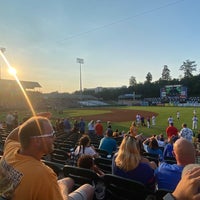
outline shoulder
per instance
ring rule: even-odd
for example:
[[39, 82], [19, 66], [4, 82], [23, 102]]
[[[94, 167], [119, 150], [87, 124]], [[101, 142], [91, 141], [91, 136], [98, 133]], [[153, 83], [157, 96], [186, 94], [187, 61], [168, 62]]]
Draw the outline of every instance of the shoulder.
[[114, 138], [110, 138], [113, 143], [116, 143], [116, 140]]
[[164, 162], [162, 162], [156, 170], [157, 171], [165, 171], [165, 172], [169, 170], [170, 171], [176, 171], [174, 172], [182, 171], [183, 167], [179, 165], [175, 164], [171, 164]]

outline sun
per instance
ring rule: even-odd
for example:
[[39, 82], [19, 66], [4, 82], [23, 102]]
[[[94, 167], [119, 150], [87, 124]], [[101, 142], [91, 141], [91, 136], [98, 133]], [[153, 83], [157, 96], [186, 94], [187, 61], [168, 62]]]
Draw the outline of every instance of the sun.
[[15, 68], [11, 67], [10, 66], [8, 70], [11, 75], [16, 75], [17, 72]]

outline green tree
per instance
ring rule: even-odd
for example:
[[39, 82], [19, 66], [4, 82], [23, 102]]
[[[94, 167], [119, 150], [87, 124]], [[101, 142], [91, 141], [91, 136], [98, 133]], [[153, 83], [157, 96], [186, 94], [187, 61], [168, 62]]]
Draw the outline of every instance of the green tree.
[[132, 86], [136, 86], [137, 84], [136, 78], [133, 76], [131, 76], [129, 80], [129, 85]]
[[170, 71], [167, 65], [164, 65], [162, 72], [162, 75], [161, 80], [166, 80], [167, 81], [171, 80]]
[[193, 77], [193, 71], [196, 71], [196, 68], [197, 64], [195, 64], [195, 61], [185, 60], [187, 61], [184, 61], [182, 65], [181, 65], [179, 70], [182, 70], [184, 72], [184, 76], [185, 78], [189, 78]]
[[146, 83], [151, 83], [152, 79], [152, 75], [149, 71], [146, 76]]

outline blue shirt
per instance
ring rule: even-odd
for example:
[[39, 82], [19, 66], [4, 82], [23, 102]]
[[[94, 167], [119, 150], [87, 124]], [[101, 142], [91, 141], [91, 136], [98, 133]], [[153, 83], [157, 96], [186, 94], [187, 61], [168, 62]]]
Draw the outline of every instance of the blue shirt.
[[169, 143], [165, 146], [163, 153], [163, 154], [164, 159], [166, 157], [174, 157], [173, 152], [172, 154], [173, 150], [173, 145]]
[[164, 162], [162, 163], [161, 163], [159, 167], [155, 170], [155, 174], [157, 185], [158, 183], [158, 189], [166, 189], [172, 191], [174, 191], [179, 181], [180, 181], [183, 168], [184, 167], [176, 164], [169, 164]]
[[71, 129], [71, 125], [69, 121], [68, 120], [64, 120], [64, 129], [70, 130]]
[[105, 136], [107, 137], [102, 138], [99, 145], [99, 149], [101, 149], [107, 151], [109, 155], [110, 153], [110, 156], [113, 152], [117, 150], [117, 144], [116, 140], [110, 137]]
[[144, 144], [143, 143], [144, 149], [145, 151], [151, 154], [155, 154], [159, 155], [159, 161], [162, 161], [163, 159], [163, 154], [162, 150], [158, 148], [159, 149], [151, 149], [148, 145]]
[[140, 162], [138, 166], [134, 169], [126, 172], [118, 167], [116, 165], [113, 158], [112, 173], [121, 177], [131, 179], [142, 183], [149, 189], [154, 191], [155, 187], [155, 181], [154, 170], [146, 163], [144, 163]]

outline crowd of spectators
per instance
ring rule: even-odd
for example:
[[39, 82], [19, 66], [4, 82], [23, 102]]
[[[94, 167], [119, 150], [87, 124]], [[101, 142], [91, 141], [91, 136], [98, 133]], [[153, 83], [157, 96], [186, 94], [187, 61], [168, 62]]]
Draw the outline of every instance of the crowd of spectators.
[[[4, 153], [0, 163], [0, 176], [4, 177], [0, 183], [0, 187], [4, 188], [0, 190], [1, 196], [14, 199], [80, 199], [93, 199], [95, 188], [91, 185], [85, 184], [76, 190], [72, 190], [75, 181], [68, 177], [58, 180], [55, 173], [49, 168], [43, 164], [42, 160], [44, 155], [51, 154], [54, 150], [55, 132], [62, 132], [66, 135], [77, 133], [80, 135], [79, 140], [74, 145], [74, 151], [72, 152], [76, 158], [76, 166], [89, 169], [95, 171], [99, 177], [103, 177], [105, 173], [94, 163], [95, 158], [101, 157], [97, 150], [105, 150], [110, 157], [106, 158], [112, 160], [111, 173], [115, 175], [142, 183], [148, 190], [154, 192], [160, 189], [164, 189], [168, 191], [178, 199], [181, 197], [180, 190], [183, 190], [182, 178], [184, 180], [191, 179], [186, 171], [184, 175], [182, 175], [185, 166], [195, 163], [198, 153], [193, 142], [193, 133], [184, 122], [180, 131], [174, 126], [173, 120], [169, 117], [165, 135], [163, 134], [154, 135], [150, 137], [145, 137], [139, 133], [139, 127], [141, 125], [141, 118], [131, 123], [129, 131], [127, 133], [112, 130], [112, 126], [110, 121], [108, 121], [105, 130], [100, 120], [95, 121], [91, 120], [87, 125], [83, 118], [76, 120], [71, 124], [68, 118], [57, 120], [54, 127], [50, 120], [50, 114], [32, 117], [21, 124], [16, 123], [16, 116], [11, 117], [9, 112], [7, 118], [15, 122], [12, 127], [6, 120], [7, 128], [11, 131], [6, 140], [4, 147]], [[98, 138], [98, 146], [92, 146], [92, 138]], [[2, 186], [6, 182], [8, 185], [8, 191]], [[200, 172], [197, 166], [198, 173], [195, 175], [199, 178]], [[167, 162], [170, 157], [174, 162], [172, 163]], [[154, 159], [150, 159], [150, 155], [155, 155]], [[193, 168], [191, 172], [195, 174], [195, 170]], [[9, 178], [6, 180], [4, 174]], [[42, 184], [38, 181], [42, 179]]]

